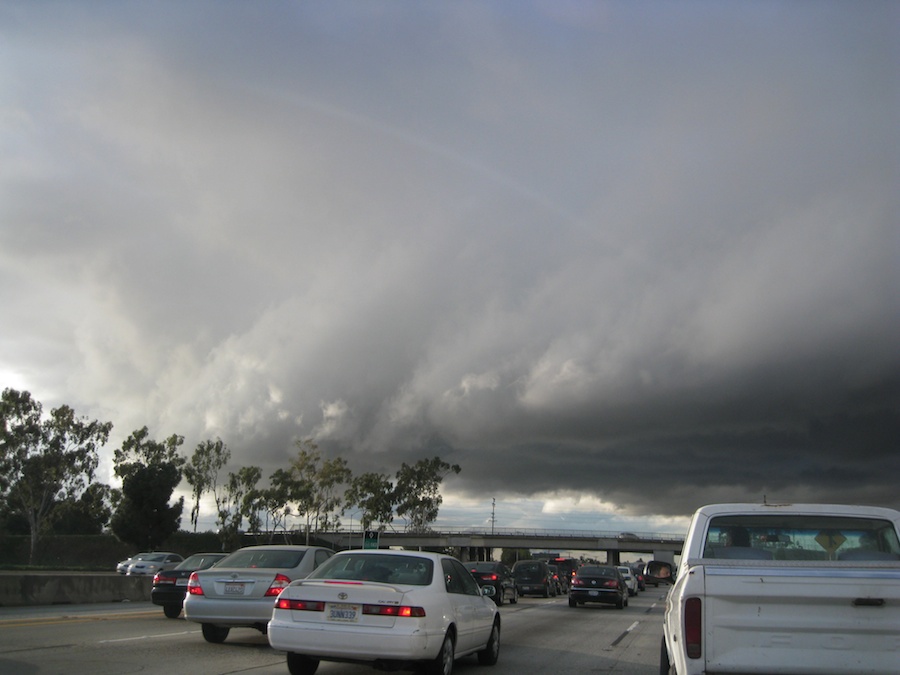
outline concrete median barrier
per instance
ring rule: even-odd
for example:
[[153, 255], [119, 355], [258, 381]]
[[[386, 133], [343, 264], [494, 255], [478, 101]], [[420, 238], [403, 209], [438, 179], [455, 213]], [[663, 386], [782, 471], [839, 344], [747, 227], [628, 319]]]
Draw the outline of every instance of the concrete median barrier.
[[38, 573], [24, 573], [6, 572], [0, 575], [0, 606], [18, 606], [97, 603], [102, 602], [149, 601], [152, 584], [152, 576], [129, 576], [112, 573], [62, 573], [58, 572]]

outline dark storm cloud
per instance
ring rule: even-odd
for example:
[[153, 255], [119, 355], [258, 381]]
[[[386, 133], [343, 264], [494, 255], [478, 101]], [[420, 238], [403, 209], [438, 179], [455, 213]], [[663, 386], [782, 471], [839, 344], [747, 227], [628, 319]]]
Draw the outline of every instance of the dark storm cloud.
[[900, 450], [900, 320], [896, 10], [890, 4], [694, 3], [435, 4], [419, 8], [337, 2], [326, 5], [184, 4], [7, 4], [0, 12], [4, 60], [0, 184], [0, 291], [5, 327], [0, 337], [2, 385], [29, 389], [46, 404], [69, 403], [80, 413], [111, 420], [122, 437], [147, 423], [156, 434], [184, 433], [187, 450], [208, 437], [223, 437], [237, 462], [282, 467], [298, 438], [314, 437], [327, 452], [346, 456], [355, 470], [395, 471], [401, 462], [437, 454], [464, 467], [448, 484], [448, 504], [478, 504], [487, 495], [559, 509], [564, 501], [647, 517], [681, 516], [701, 503], [723, 499], [836, 500], [898, 505], [893, 486]]

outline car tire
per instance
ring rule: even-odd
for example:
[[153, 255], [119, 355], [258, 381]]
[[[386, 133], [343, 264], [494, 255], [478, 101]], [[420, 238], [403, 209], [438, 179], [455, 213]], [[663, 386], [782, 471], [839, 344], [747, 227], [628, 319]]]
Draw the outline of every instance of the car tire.
[[498, 621], [494, 621], [490, 637], [484, 650], [477, 652], [478, 661], [480, 665], [493, 666], [498, 662], [500, 646], [500, 626]]
[[435, 658], [426, 663], [424, 670], [425, 675], [451, 675], [453, 667], [455, 647], [452, 634], [448, 632], [445, 637], [439, 652]]
[[180, 616], [182, 609], [182, 604], [167, 604], [163, 606], [163, 610], [166, 617], [172, 619], [176, 619]]
[[543, 588], [542, 597], [546, 598], [550, 597], [550, 590], [549, 585], [548, 585]]
[[674, 665], [670, 664], [668, 653], [666, 648], [665, 637], [661, 638], [661, 645], [659, 665], [659, 675], [677, 675]]
[[504, 601], [504, 589], [501, 585], [499, 588], [495, 587], [495, 594], [494, 598], [495, 602], [498, 607], [503, 605]]
[[617, 609], [621, 610], [624, 609], [625, 605], [625, 601], [624, 597], [619, 597], [617, 600], [615, 605]]
[[203, 637], [208, 642], [217, 644], [222, 643], [225, 641], [230, 631], [230, 627], [222, 627], [207, 623], [202, 623], [201, 626]]
[[319, 660], [300, 654], [288, 652], [286, 656], [287, 665], [290, 675], [314, 675], [318, 668], [319, 664]]
[[511, 599], [510, 600], [510, 604], [517, 604], [518, 602], [518, 589], [514, 587], [513, 591], [513, 595]]
[[568, 601], [568, 604], [570, 608], [575, 608], [577, 607], [577, 603], [574, 599], [570, 597]]

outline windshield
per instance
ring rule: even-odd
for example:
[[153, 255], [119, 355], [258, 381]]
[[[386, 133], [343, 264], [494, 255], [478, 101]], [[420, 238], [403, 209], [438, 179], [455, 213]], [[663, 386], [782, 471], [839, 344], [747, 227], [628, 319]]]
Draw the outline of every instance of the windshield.
[[224, 558], [224, 554], [195, 554], [190, 556], [177, 566], [175, 569], [184, 570], [184, 569], [197, 570], [207, 569], [217, 562]]
[[576, 576], [581, 577], [596, 577], [600, 576], [609, 577], [613, 577], [617, 576], [617, 571], [610, 567], [588, 566], [584, 566], [578, 570]]
[[253, 549], [251, 550], [240, 550], [233, 553], [222, 560], [218, 565], [224, 568], [276, 568], [287, 569], [296, 568], [305, 555], [306, 550]]
[[334, 555], [306, 578], [313, 579], [333, 579], [363, 581], [372, 581], [404, 585], [428, 585], [432, 582], [434, 566], [431, 559], [416, 556], [388, 555], [369, 553], [358, 553], [345, 555]]
[[896, 531], [891, 522], [878, 519], [816, 515], [732, 515], [713, 518], [708, 529], [702, 557], [716, 558], [782, 560], [819, 560], [824, 561], [847, 560], [900, 560], [900, 545]]

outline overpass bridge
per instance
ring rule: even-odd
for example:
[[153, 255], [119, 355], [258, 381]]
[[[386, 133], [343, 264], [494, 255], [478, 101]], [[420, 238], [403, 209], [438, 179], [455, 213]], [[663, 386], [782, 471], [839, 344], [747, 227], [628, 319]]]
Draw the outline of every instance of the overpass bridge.
[[[460, 559], [465, 560], [485, 559], [485, 551], [496, 548], [527, 549], [543, 551], [601, 551], [606, 553], [608, 562], [618, 564], [623, 553], [635, 553], [655, 559], [674, 561], [674, 556], [681, 553], [685, 537], [668, 533], [623, 533], [577, 530], [551, 530], [508, 528], [444, 528], [425, 532], [385, 531], [379, 534], [378, 543], [380, 547], [397, 547], [458, 550]], [[328, 542], [337, 550], [349, 548], [363, 548], [365, 533], [359, 530], [341, 530], [336, 532], [316, 533], [317, 538]]]

